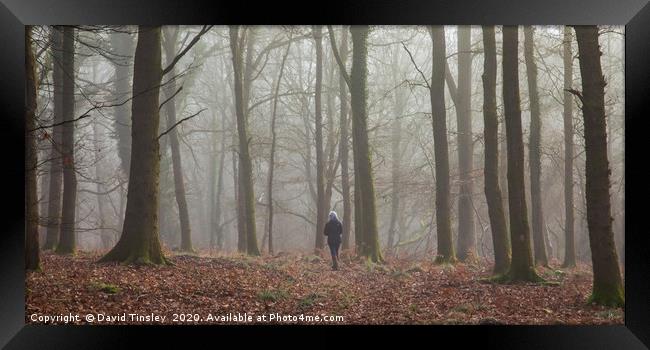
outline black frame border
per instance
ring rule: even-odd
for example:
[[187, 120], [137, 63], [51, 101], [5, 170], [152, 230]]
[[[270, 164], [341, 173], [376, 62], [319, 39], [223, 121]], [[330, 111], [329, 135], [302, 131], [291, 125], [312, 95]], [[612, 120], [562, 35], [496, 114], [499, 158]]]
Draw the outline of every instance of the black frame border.
[[0, 106], [2, 110], [0, 148], [4, 150], [5, 206], [0, 213], [2, 232], [0, 238], [0, 346], [11, 348], [37, 347], [60, 348], [112, 348], [135, 344], [135, 338], [185, 344], [188, 338], [204, 334], [217, 341], [224, 336], [235, 337], [245, 342], [247, 334], [256, 333], [258, 339], [270, 341], [284, 335], [295, 335], [294, 331], [311, 335], [328, 327], [299, 326], [281, 327], [237, 326], [233, 327], [179, 326], [51, 326], [25, 325], [24, 218], [24, 93], [24, 24], [202, 24], [206, 23], [237, 24], [411, 24], [614, 24], [626, 26], [625, 77], [625, 179], [628, 190], [625, 195], [626, 217], [626, 293], [625, 326], [398, 326], [338, 326], [336, 330], [323, 330], [328, 333], [338, 333], [337, 338], [349, 336], [381, 343], [389, 337], [369, 335], [367, 331], [399, 329], [406, 336], [422, 336], [434, 345], [448, 340], [462, 346], [464, 339], [475, 339], [486, 345], [528, 349], [545, 348], [647, 348], [650, 344], [650, 274], [650, 241], [644, 229], [645, 200], [649, 198], [647, 187], [639, 180], [644, 178], [642, 167], [647, 146], [644, 139], [650, 107], [647, 100], [650, 95], [650, 7], [645, 0], [548, 0], [544, 1], [488, 0], [473, 2], [469, 0], [402, 0], [327, 1], [317, 7], [306, 1], [265, 2], [260, 3], [216, 1], [132, 0], [3, 0], [0, 4], [0, 41], [5, 49], [0, 56]]

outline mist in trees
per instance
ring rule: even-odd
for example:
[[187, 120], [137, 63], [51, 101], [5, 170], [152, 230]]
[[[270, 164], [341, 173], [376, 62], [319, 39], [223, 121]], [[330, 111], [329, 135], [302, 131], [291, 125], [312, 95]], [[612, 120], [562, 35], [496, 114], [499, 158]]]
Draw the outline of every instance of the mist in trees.
[[623, 304], [622, 261], [624, 208], [623, 157], [623, 27], [513, 26], [312, 26], [28, 26], [26, 42], [26, 85], [26, 240], [28, 269], [38, 269], [38, 247], [68, 255], [80, 250], [101, 252], [103, 261], [167, 265], [172, 254], [259, 255], [290, 253], [325, 254], [323, 230], [329, 211], [336, 211], [343, 222], [343, 254], [381, 263], [397, 259], [430, 259], [440, 263], [490, 264], [499, 280], [542, 281], [536, 269], [561, 265], [569, 269], [583, 263], [594, 267], [594, 301], [614, 305]]

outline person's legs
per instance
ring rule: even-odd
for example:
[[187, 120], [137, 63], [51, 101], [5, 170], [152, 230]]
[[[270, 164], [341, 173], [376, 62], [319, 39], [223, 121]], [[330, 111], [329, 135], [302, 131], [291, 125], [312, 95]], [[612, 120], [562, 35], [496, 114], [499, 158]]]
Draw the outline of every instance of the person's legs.
[[339, 269], [338, 268], [338, 245], [332, 244], [328, 244], [328, 246], [329, 246], [332, 258], [332, 268], [335, 270]]

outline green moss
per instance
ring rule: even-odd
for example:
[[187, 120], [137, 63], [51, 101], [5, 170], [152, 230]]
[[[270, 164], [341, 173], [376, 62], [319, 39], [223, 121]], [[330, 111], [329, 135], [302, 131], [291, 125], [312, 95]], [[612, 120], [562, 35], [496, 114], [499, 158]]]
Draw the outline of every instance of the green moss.
[[121, 290], [118, 286], [102, 282], [92, 282], [91, 286], [92, 288], [105, 293], [110, 294], [115, 294], [117, 293]]
[[613, 285], [605, 285], [603, 286], [594, 286], [592, 293], [587, 302], [591, 304], [591, 303], [608, 307], [625, 307], [624, 293], [623, 288]]

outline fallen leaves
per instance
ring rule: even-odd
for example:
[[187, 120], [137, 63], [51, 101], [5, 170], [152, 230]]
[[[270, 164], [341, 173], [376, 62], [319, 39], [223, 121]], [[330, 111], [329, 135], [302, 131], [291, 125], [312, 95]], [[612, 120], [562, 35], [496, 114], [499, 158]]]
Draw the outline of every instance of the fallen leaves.
[[[28, 272], [27, 280], [26, 322], [31, 323], [30, 314], [104, 313], [112, 315], [135, 313], [145, 315], [153, 313], [165, 317], [163, 323], [173, 323], [171, 315], [185, 313], [204, 315], [244, 314], [255, 315], [274, 313], [286, 315], [343, 315], [345, 324], [623, 324], [623, 309], [610, 309], [586, 304], [591, 286], [591, 275], [586, 267], [575, 270], [552, 271], [544, 277], [555, 284], [526, 284], [502, 285], [483, 282], [490, 274], [489, 266], [471, 265], [440, 266], [428, 261], [414, 261], [391, 260], [386, 265], [370, 266], [361, 260], [344, 260], [339, 271], [331, 271], [329, 261], [316, 257], [286, 254], [254, 258], [234, 255], [218, 257], [180, 255], [172, 256], [173, 266], [128, 266], [117, 264], [97, 264], [98, 255], [81, 253], [74, 257], [44, 253], [42, 257], [43, 272]], [[160, 324], [152, 321], [132, 321], [126, 320], [114, 324]]]

